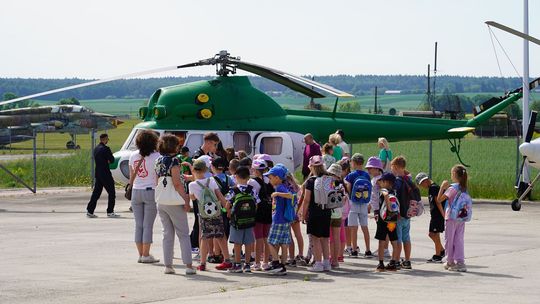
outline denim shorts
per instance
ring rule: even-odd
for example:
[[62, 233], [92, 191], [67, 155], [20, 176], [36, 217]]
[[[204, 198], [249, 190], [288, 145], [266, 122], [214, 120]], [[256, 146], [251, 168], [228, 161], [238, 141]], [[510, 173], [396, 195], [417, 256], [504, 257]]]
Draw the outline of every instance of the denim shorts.
[[410, 219], [406, 218], [400, 218], [397, 223], [397, 229], [396, 227], [397, 232], [398, 240], [399, 243], [403, 243], [410, 242]]

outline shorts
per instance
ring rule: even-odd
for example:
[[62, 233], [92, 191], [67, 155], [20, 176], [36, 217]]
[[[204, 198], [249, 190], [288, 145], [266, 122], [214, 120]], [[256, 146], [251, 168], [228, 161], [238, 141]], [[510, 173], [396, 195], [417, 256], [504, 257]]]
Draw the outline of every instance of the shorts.
[[[397, 223], [389, 223], [379, 219], [377, 222], [377, 227], [376, 231], [375, 238], [376, 239], [380, 241], [385, 241], [387, 236], [389, 236], [388, 237], [390, 241], [395, 241], [398, 239], [397, 230]], [[391, 225], [389, 226], [395, 225], [393, 230], [391, 232], [388, 226]]]
[[230, 228], [229, 241], [230, 243], [237, 244], [249, 245], [255, 243], [254, 229], [253, 227], [244, 229], [237, 229], [232, 226]]
[[264, 239], [268, 238], [269, 233], [271, 225], [271, 224], [256, 223], [254, 229], [254, 235], [256, 239]]
[[368, 204], [364, 204], [359, 206], [359, 212], [354, 211], [350, 211], [348, 217], [348, 226], [368, 226]]
[[201, 232], [201, 238], [204, 239], [217, 238], [221, 238], [225, 237], [225, 232], [223, 218], [220, 216], [211, 219], [199, 217]]
[[290, 224], [289, 223], [285, 223], [283, 224], [272, 224], [270, 228], [268, 239], [268, 243], [271, 245], [291, 244], [290, 228]]
[[[341, 244], [346, 242], [345, 229], [345, 222], [343, 219], [341, 222], [339, 236]], [[332, 242], [334, 237], [331, 229], [330, 238], [330, 242]]]
[[337, 219], [331, 219], [330, 224], [331, 227], [341, 227], [342, 220], [341, 219], [341, 218]]
[[307, 234], [315, 237], [322, 238], [329, 238], [330, 234], [330, 220], [331, 222], [330, 214], [327, 215], [329, 216], [311, 216], [308, 218], [307, 225]]
[[406, 218], [400, 218], [397, 223], [397, 229], [396, 227], [397, 232], [398, 240], [399, 243], [403, 243], [410, 242], [410, 219]]
[[445, 231], [445, 219], [440, 216], [438, 217], [431, 217], [431, 218], [429, 226], [429, 232], [436, 233], [441, 233]]

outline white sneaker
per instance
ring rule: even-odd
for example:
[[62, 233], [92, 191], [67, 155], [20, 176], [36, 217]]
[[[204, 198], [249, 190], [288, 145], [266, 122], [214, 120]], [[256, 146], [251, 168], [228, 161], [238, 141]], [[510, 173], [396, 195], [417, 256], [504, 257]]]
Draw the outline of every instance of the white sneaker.
[[141, 263], [155, 263], [159, 262], [159, 259], [154, 258], [152, 255], [148, 255], [150, 256], [145, 256], [141, 257]]
[[142, 256], [139, 256], [137, 263], [138, 261], [138, 263], [142, 263]]
[[331, 268], [331, 264], [329, 260], [323, 260], [322, 266], [323, 264], [323, 269], [325, 272], [330, 271], [331, 271], [332, 267]]
[[463, 263], [457, 263], [450, 267], [448, 270], [452, 271], [463, 272], [467, 272], [467, 269], [465, 264]]
[[260, 263], [257, 263], [251, 266], [252, 271], [261, 271], [264, 269], [262, 268]]
[[456, 264], [454, 263], [446, 262], [444, 265], [444, 269], [446, 270], [450, 270], [453, 266], [454, 268]]
[[315, 272], [323, 272], [324, 270], [324, 268], [323, 263], [319, 262], [315, 262], [312, 267], [310, 267], [309, 266], [308, 271]]
[[166, 266], [165, 269], [164, 273], [167, 274], [175, 274], [175, 269], [171, 266]]
[[98, 216], [92, 213], [87, 212], [86, 215], [88, 218], [97, 218]]
[[196, 274], [196, 270], [193, 268], [186, 268], [185, 273], [187, 275], [194, 275]]
[[116, 218], [120, 217], [120, 215], [116, 213], [112, 212], [113, 213], [107, 213], [107, 217], [112, 218]]

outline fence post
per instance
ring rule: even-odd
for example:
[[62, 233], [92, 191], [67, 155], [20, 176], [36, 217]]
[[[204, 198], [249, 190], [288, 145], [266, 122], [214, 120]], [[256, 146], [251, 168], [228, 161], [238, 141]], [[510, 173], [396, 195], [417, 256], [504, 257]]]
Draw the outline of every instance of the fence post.
[[433, 141], [431, 140], [429, 140], [429, 176], [431, 180], [433, 178], [432, 173], [432, 149], [433, 151], [432, 145]]
[[37, 169], [36, 165], [37, 161], [37, 137], [37, 133], [35, 128], [33, 128], [33, 188], [32, 192], [35, 193], [37, 192]]
[[95, 146], [95, 129], [91, 129], [91, 151], [90, 149], [91, 157], [91, 168], [90, 166], [91, 174], [91, 188], [93, 189], [95, 184], [95, 180], [94, 163], [95, 165], [94, 153], [93, 153]]

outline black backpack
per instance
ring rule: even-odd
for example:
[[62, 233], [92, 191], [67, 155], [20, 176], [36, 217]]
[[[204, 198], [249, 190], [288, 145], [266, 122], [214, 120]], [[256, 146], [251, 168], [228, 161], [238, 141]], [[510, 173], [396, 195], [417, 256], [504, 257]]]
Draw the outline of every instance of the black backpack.
[[272, 224], [272, 203], [271, 194], [275, 191], [271, 185], [265, 183], [262, 178], [257, 177], [253, 179], [260, 185], [260, 189], [258, 194], [260, 201], [257, 205], [257, 211], [256, 222], [264, 224]]
[[234, 196], [231, 200], [232, 205], [230, 222], [233, 227], [237, 229], [245, 229], [250, 228], [255, 226], [256, 215], [257, 211], [257, 207], [256, 200], [252, 194], [253, 187], [249, 184], [245, 190], [246, 191], [242, 191], [237, 187], [233, 187]]
[[221, 193], [225, 196], [226, 195], [230, 192], [229, 181], [229, 176], [225, 174], [225, 181], [222, 181], [218, 176], [214, 176], [214, 178], [216, 182], [217, 183]]
[[411, 199], [412, 200], [417, 201], [421, 201], [421, 196], [419, 188], [413, 183], [410, 177], [405, 176], [403, 177], [397, 177], [397, 181], [400, 181], [399, 188], [400, 189], [396, 189], [398, 199], [400, 203], [400, 213], [403, 218], [408, 218], [407, 213], [409, 209]]

